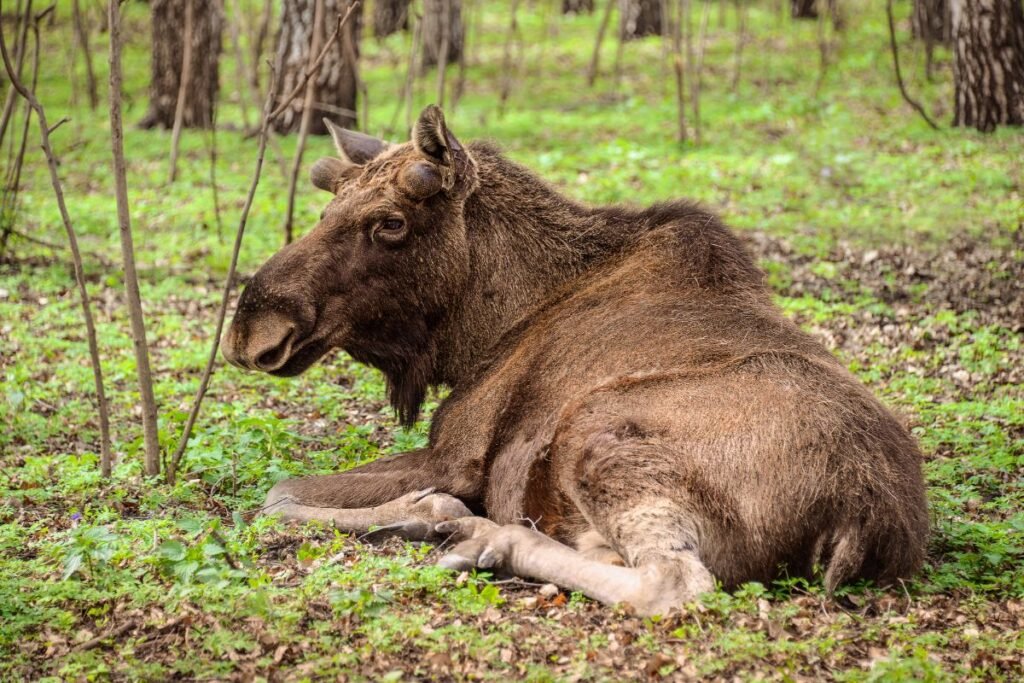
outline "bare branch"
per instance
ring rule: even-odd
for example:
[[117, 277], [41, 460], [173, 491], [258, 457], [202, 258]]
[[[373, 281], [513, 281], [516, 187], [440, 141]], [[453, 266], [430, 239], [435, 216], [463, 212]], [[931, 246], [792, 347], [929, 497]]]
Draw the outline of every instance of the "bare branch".
[[[64, 198], [62, 185], [58, 173], [58, 160], [51, 147], [45, 111], [33, 92], [25, 87], [11, 63], [3, 36], [0, 30], [0, 53], [13, 90], [26, 99], [35, 113], [39, 124], [42, 147], [46, 156], [51, 180], [71, 252], [73, 269], [82, 307], [96, 392], [101, 436], [101, 468], [104, 476], [109, 476], [111, 468], [111, 454], [108, 407], [106, 401], [95, 327], [89, 296], [86, 286], [82, 261], [77, 239]], [[0, 13], [2, 13], [2, 0], [0, 0]]]
[[886, 5], [890, 44], [898, 87], [904, 100], [921, 116], [932, 129], [939, 130], [939, 126], [931, 119], [921, 104], [919, 103], [910, 96], [905, 87], [901, 72], [895, 30], [892, 6], [892, 0], [887, 0]]
[[77, 43], [82, 51], [86, 67], [87, 86], [91, 110], [95, 110], [98, 105], [98, 92], [96, 79], [93, 67], [91, 50], [88, 35], [88, 29], [85, 25], [80, 7], [79, 0], [73, 0], [72, 7], [73, 26]]
[[153, 389], [146, 332], [136, 269], [127, 192], [126, 171], [123, 144], [123, 127], [121, 107], [122, 86], [119, 0], [109, 0], [108, 8], [110, 51], [109, 91], [111, 138], [115, 189], [126, 294], [131, 325], [142, 411], [146, 474], [152, 476], [160, 473], [160, 454], [157, 424], [157, 410]]

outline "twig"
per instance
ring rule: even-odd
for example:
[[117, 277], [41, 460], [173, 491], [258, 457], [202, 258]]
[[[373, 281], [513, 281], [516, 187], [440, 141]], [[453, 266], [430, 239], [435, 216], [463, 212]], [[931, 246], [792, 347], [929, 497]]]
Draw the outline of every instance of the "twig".
[[216, 173], [217, 159], [217, 140], [216, 136], [217, 118], [217, 108], [215, 102], [212, 109], [211, 125], [208, 140], [209, 174], [218, 240], [223, 243], [223, 229], [219, 201], [219, 196]]
[[[78, 288], [86, 326], [86, 331], [96, 391], [101, 435], [101, 466], [104, 476], [109, 476], [111, 465], [111, 453], [108, 411], [104, 388], [95, 327], [89, 298], [85, 282], [84, 271], [76, 234], [69, 215], [64, 198], [62, 185], [58, 175], [58, 162], [50, 143], [49, 132], [44, 109], [33, 92], [26, 89], [12, 66], [2, 32], [0, 30], [0, 54], [13, 89], [26, 99], [35, 112], [39, 126], [42, 146], [46, 156], [52, 184], [70, 248], [76, 283]], [[2, 0], [0, 0], [0, 13], [2, 13]]]
[[136, 269], [127, 191], [126, 172], [123, 144], [123, 127], [121, 107], [122, 76], [121, 71], [121, 46], [119, 0], [110, 0], [108, 6], [110, 50], [110, 65], [109, 88], [111, 140], [117, 209], [121, 246], [125, 286], [135, 354], [142, 412], [146, 474], [152, 476], [160, 473], [160, 459], [156, 405], [153, 389], [144, 317]]
[[304, 74], [294, 88], [271, 113], [270, 119], [276, 119], [302, 91], [310, 78], [317, 73], [330, 48], [338, 37], [343, 27], [354, 10], [359, 4], [358, 0], [350, 4], [344, 15], [340, 16], [334, 31], [325, 44], [313, 64]]
[[892, 5], [892, 0], [886, 0], [886, 9], [889, 31], [890, 45], [894, 63], [895, 72], [899, 89], [903, 98], [912, 108], [916, 110], [931, 128], [935, 130], [939, 130], [939, 126], [930, 118], [922, 106], [910, 96], [905, 87], [901, 72], [896, 39]]
[[76, 651], [86, 651], [94, 649], [100, 645], [105, 641], [119, 637], [136, 626], [136, 624], [129, 622], [125, 622], [107, 632], [93, 638], [73, 648]]
[[192, 63], [192, 49], [194, 26], [194, 8], [195, 0], [185, 0], [185, 10], [182, 61], [172, 134], [170, 158], [169, 183], [173, 183], [176, 179], [178, 152], [186, 102], [191, 81]]
[[[290, 244], [293, 240], [293, 221], [297, 181], [312, 118], [314, 100], [316, 92], [316, 79], [308, 79], [306, 88], [297, 144], [289, 177], [288, 197], [284, 230], [284, 238], [285, 244]], [[321, 35], [323, 31], [325, 9], [323, 0], [316, 0], [314, 6], [314, 15], [311, 32], [309, 54], [310, 61], [320, 48]]]
[[600, 50], [609, 25], [613, 9], [617, 0], [607, 0], [604, 13], [603, 14], [587, 71], [587, 86], [592, 88], [596, 80], [600, 58]]
[[[167, 472], [167, 482], [173, 485], [179, 464], [189, 440], [211, 377], [216, 360], [229, 302], [231, 297], [242, 242], [250, 210], [252, 206], [262, 170], [271, 122], [291, 103], [289, 98], [273, 110], [274, 95], [276, 83], [276, 68], [271, 64], [271, 79], [265, 104], [256, 163], [253, 176], [237, 229], [231, 259], [219, 309], [210, 352], [180, 440], [168, 463]], [[324, 56], [347, 22], [358, 2], [354, 2], [340, 20], [337, 27], [325, 45], [316, 63], [317, 70]], [[307, 73], [306, 81], [316, 73]]]
[[84, 23], [80, 7], [79, 0], [73, 0], [72, 7], [73, 26], [78, 44], [83, 53], [86, 67], [87, 85], [90, 107], [94, 111], [98, 105], [98, 96], [97, 85], [92, 60], [92, 56], [88, 36], [88, 30]]

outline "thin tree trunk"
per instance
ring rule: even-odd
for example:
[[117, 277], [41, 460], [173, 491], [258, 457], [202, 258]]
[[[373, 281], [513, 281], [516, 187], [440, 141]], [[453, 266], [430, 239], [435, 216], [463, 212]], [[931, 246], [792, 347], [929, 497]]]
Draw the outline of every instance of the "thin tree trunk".
[[[14, 48], [16, 65], [15, 70], [16, 75], [20, 80], [23, 69], [24, 58], [27, 51], [27, 33], [32, 15], [31, 11], [32, 5], [32, 0], [27, 0], [19, 22]], [[3, 141], [13, 112], [16, 95], [15, 89], [11, 88], [7, 94], [2, 115], [0, 115], [0, 145]]]
[[138, 125], [143, 128], [173, 128], [184, 73], [182, 55], [185, 50], [182, 27], [185, 23], [186, 6], [191, 2], [193, 13], [190, 80], [181, 124], [188, 128], [209, 128], [213, 119], [213, 110], [218, 90], [219, 59], [222, 41], [223, 15], [219, 0], [151, 0], [152, 46], [148, 111]]
[[264, 45], [269, 35], [273, 12], [273, 0], [265, 0], [261, 14], [259, 24], [254, 35], [251, 36], [251, 63], [253, 67], [251, 74], [252, 79], [251, 83], [254, 91], [259, 91], [260, 87], [259, 70], [259, 66], [261, 62], [264, 50]]
[[127, 191], [126, 170], [123, 146], [123, 127], [121, 111], [122, 84], [119, 0], [109, 0], [110, 71], [109, 85], [111, 138], [117, 210], [120, 233], [125, 285], [131, 325], [142, 411], [145, 457], [145, 471], [148, 476], [154, 476], [160, 474], [160, 450], [158, 436], [157, 411], [152, 382], [144, 317], [136, 270]]
[[600, 55], [600, 50], [610, 22], [611, 15], [617, 0], [607, 0], [605, 8], [598, 31], [587, 72], [587, 81], [588, 87], [592, 87], [595, 82], [599, 67]]
[[72, 0], [73, 24], [77, 42], [83, 54], [86, 68], [87, 85], [90, 107], [94, 111], [98, 105], [98, 94], [88, 34], [88, 28], [85, 24], [79, 5], [79, 0]]
[[436, 65], [442, 62], [441, 56], [442, 44], [447, 36], [446, 58], [442, 61], [446, 64], [456, 62], [463, 48], [463, 28], [461, 0], [423, 0], [422, 39], [423, 53], [420, 65], [424, 68]]
[[[51, 181], [71, 253], [73, 269], [83, 313], [96, 393], [101, 439], [101, 470], [104, 477], [109, 477], [112, 462], [108, 412], [95, 326], [89, 297], [85, 281], [83, 263], [75, 231], [68, 212], [58, 171], [59, 162], [52, 148], [49, 137], [51, 130], [48, 124], [44, 109], [33, 92], [26, 89], [11, 62], [3, 36], [0, 30], [0, 53], [13, 90], [26, 99], [35, 112], [39, 126], [42, 146], [46, 157]], [[36, 29], [36, 41], [38, 54], [38, 29]], [[23, 45], [23, 53], [28, 45]]]
[[734, 71], [731, 86], [732, 92], [737, 92], [742, 72], [742, 66], [743, 48], [747, 40], [747, 28], [748, 8], [747, 3], [743, 0], [735, 0], [735, 5], [737, 14], [738, 30], [734, 62]]
[[249, 112], [250, 100], [255, 100], [256, 94], [252, 84], [252, 79], [241, 42], [240, 12], [237, 0], [230, 0], [230, 10], [227, 14], [229, 30], [235, 57], [235, 80], [244, 128], [247, 132], [251, 130]]
[[[452, 0], [442, 0], [442, 14], [440, 26], [441, 36], [438, 54], [437, 85], [437, 94], [435, 102], [443, 109], [445, 102], [445, 86], [452, 31]], [[460, 48], [457, 54], [461, 57], [462, 49]]]
[[512, 0], [510, 11], [510, 22], [504, 45], [501, 71], [502, 75], [502, 82], [499, 97], [499, 114], [503, 115], [509, 97], [511, 93], [513, 79], [514, 61], [512, 55], [513, 43], [519, 40], [518, 12], [519, 8], [519, 0]]
[[1001, 125], [1018, 126], [1024, 125], [1024, 9], [1020, 0], [952, 0], [952, 12], [955, 35], [954, 80], [955, 111], [953, 125], [975, 128], [982, 132], [991, 132]]
[[682, 25], [684, 13], [684, 0], [677, 0], [676, 4], [675, 19], [671, 26], [672, 36], [672, 58], [674, 70], [677, 113], [677, 141], [681, 143], [687, 141], [686, 111], [685, 102], [685, 68], [682, 47], [683, 38], [682, 31]]
[[700, 29], [698, 53], [691, 85], [691, 96], [693, 107], [694, 131], [695, 144], [699, 146], [702, 142], [702, 124], [700, 108], [700, 103], [704, 58], [706, 50], [707, 29], [710, 10], [710, 0], [704, 0]]
[[[301, 121], [299, 129], [299, 135], [289, 180], [288, 198], [284, 231], [284, 239], [286, 244], [293, 242], [293, 223], [296, 187], [305, 147], [309, 132], [316, 92], [316, 80], [311, 78], [306, 82]], [[321, 49], [322, 37], [324, 33], [324, 0], [315, 0], [312, 36], [309, 52], [309, 64], [307, 68], [311, 69], [317, 55]]]
[[[185, 109], [191, 83], [192, 61], [192, 49], [194, 29], [194, 10], [195, 0], [185, 0], [185, 13], [182, 61], [179, 86], [176, 102], [171, 144], [169, 182], [172, 185], [176, 178], [178, 153]], [[211, 127], [213, 116], [211, 110]]]

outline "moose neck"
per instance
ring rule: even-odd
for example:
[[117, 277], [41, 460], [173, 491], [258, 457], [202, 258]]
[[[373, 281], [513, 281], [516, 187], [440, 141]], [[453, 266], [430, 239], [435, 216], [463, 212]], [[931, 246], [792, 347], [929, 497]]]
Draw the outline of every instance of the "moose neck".
[[590, 209], [563, 196], [525, 168], [507, 160], [489, 145], [476, 143], [469, 147], [478, 167], [479, 187], [465, 204], [464, 217], [471, 251], [472, 269], [464, 298], [452, 309], [438, 336], [438, 351], [435, 381], [453, 386], [464, 380], [510, 328], [567, 282], [578, 277], [635, 237], [639, 226], [630, 229], [622, 211]]

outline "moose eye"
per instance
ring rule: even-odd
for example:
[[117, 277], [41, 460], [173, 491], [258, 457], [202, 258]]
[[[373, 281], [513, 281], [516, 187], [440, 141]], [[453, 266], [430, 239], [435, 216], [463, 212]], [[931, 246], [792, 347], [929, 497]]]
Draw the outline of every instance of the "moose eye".
[[404, 239], [407, 233], [405, 221], [399, 218], [388, 218], [381, 221], [373, 234], [374, 239], [379, 238], [383, 241], [391, 243], [397, 243]]

